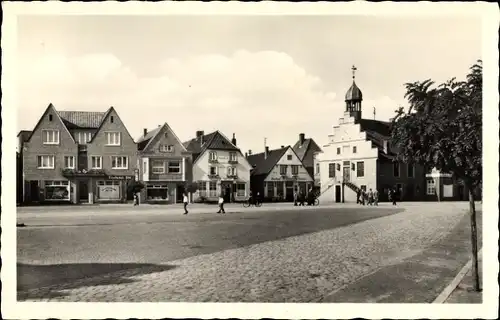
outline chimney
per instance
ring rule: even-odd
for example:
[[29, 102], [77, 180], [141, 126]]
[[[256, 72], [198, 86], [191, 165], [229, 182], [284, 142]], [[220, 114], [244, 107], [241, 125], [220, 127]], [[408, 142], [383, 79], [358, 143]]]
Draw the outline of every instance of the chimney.
[[204, 131], [196, 131], [196, 140], [199, 140], [200, 141], [200, 145], [204, 144], [203, 143], [203, 141]]
[[248, 154], [249, 153], [245, 152], [245, 158], [248, 158]]
[[143, 131], [143, 135], [146, 136], [148, 132], [147, 128], [144, 128]]
[[235, 137], [235, 133], [234, 132], [232, 138], [231, 143], [236, 146], [237, 142], [237, 141]]
[[284, 145], [281, 145], [282, 150], [284, 147]]
[[300, 145], [301, 145], [303, 144], [305, 139], [305, 135], [304, 133], [300, 133], [299, 136]]
[[248, 154], [249, 156], [252, 155], [252, 150], [248, 150]]
[[383, 140], [383, 150], [386, 155], [388, 152], [388, 142], [387, 140]]
[[265, 148], [265, 154], [264, 152], [265, 159], [267, 159], [269, 152], [269, 148], [267, 145]]

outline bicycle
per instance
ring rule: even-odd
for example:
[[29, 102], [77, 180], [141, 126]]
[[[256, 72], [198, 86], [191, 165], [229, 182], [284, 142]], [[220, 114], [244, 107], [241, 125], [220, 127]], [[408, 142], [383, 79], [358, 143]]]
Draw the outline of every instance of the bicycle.
[[263, 204], [259, 201], [257, 201], [249, 199], [243, 203], [243, 207], [246, 208], [247, 208], [253, 205], [253, 206], [257, 207], [261, 207], [262, 205]]

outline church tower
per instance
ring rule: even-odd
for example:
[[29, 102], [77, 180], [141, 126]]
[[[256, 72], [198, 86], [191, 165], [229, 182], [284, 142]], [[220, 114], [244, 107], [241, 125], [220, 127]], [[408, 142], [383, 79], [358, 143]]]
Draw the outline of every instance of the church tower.
[[352, 68], [353, 78], [353, 82], [351, 86], [348, 90], [345, 96], [346, 107], [345, 112], [345, 116], [353, 117], [355, 122], [360, 121], [362, 114], [361, 115], [362, 104], [362, 92], [357, 86], [355, 82], [355, 73], [357, 69], [353, 64]]

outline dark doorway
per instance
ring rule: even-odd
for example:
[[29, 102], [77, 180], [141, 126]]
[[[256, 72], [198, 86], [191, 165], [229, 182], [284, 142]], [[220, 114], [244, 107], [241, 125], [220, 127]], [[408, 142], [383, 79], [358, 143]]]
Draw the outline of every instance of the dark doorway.
[[84, 203], [89, 201], [89, 194], [88, 181], [79, 181], [78, 186], [79, 202], [83, 202]]
[[183, 202], [183, 198], [185, 190], [184, 186], [183, 185], [179, 185], [177, 186], [176, 197], [176, 203], [181, 203]]
[[37, 202], [40, 200], [39, 193], [39, 188], [38, 181], [31, 181], [29, 182], [30, 194], [30, 200], [36, 202]]
[[335, 202], [340, 203], [341, 201], [341, 187], [340, 185], [336, 185], [335, 188]]
[[223, 196], [225, 204], [226, 203], [230, 203], [232, 199], [231, 198], [232, 191], [232, 187], [228, 186], [225, 186], [224, 191], [224, 196]]

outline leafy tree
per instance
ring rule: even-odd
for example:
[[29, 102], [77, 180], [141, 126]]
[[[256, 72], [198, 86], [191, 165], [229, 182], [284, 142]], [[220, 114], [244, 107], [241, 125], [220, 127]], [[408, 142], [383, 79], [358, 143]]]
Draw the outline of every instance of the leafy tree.
[[186, 183], [185, 187], [185, 191], [189, 193], [195, 193], [198, 189], [198, 184], [196, 183]]
[[142, 182], [134, 180], [128, 186], [128, 192], [134, 194], [141, 192], [141, 190], [145, 188], [145, 186]]
[[398, 160], [406, 162], [421, 164], [428, 168], [435, 168], [443, 172], [452, 173], [456, 178], [461, 179], [469, 191], [473, 269], [475, 280], [475, 290], [480, 291], [477, 258], [477, 230], [476, 226], [475, 195], [474, 191], [481, 187], [482, 183], [482, 61], [478, 60], [470, 69], [465, 81], [458, 81], [454, 78], [436, 87], [431, 79], [420, 82], [407, 83], [405, 96], [410, 104], [407, 111], [402, 106], [397, 110], [392, 125], [392, 143], [399, 149]]

